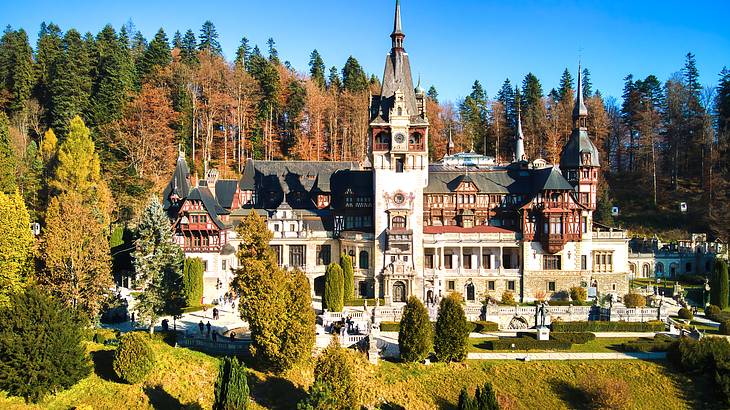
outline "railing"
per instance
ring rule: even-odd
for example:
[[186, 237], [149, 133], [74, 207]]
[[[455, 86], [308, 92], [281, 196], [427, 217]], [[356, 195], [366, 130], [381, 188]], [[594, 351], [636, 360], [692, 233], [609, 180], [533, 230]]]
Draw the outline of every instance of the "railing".
[[367, 339], [368, 335], [363, 335], [359, 334], [357, 335], [348, 335], [340, 336], [340, 342], [341, 346], [345, 347], [349, 347], [356, 344], [360, 343], [363, 339]]
[[595, 231], [591, 234], [594, 239], [598, 238], [599, 239], [627, 239], [625, 232], [619, 231]]
[[501, 233], [503, 232], [493, 233], [463, 233], [447, 232], [449, 233], [428, 234], [424, 234], [424, 241], [427, 241], [441, 245], [448, 246], [448, 242], [453, 241], [456, 247], [464, 242], [480, 242], [484, 241], [507, 242], [513, 242], [517, 240], [519, 234], [515, 232]]
[[389, 148], [390, 144], [388, 143], [374, 143], [373, 146], [373, 150], [376, 151], [387, 151]]
[[249, 353], [249, 343], [238, 341], [230, 342], [232, 341], [214, 341], [206, 339], [202, 339], [193, 337], [183, 337], [178, 339], [177, 344], [178, 346], [188, 348], [198, 349], [210, 352], [214, 352], [230, 354]]

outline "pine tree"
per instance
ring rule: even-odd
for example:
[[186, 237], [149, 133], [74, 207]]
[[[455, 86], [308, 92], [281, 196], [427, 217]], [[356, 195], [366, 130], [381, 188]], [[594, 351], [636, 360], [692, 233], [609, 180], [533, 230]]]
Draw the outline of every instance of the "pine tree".
[[246, 374], [246, 368], [244, 362], [239, 362], [236, 357], [225, 357], [220, 363], [218, 376], [215, 385], [215, 397], [213, 405], [213, 410], [244, 410], [248, 408], [249, 396], [249, 391]]
[[429, 317], [428, 312], [422, 302], [414, 296], [411, 296], [404, 308], [400, 324], [398, 339], [401, 360], [405, 362], [415, 362], [423, 360], [431, 351], [433, 344], [433, 329]]
[[0, 306], [7, 305], [11, 295], [21, 292], [26, 284], [33, 267], [32, 262], [34, 243], [34, 239], [29, 228], [30, 220], [28, 212], [19, 194], [7, 195], [0, 191]]
[[269, 38], [267, 41], [267, 44], [269, 56], [269, 61], [276, 65], [280, 64], [280, 61], [278, 53], [275, 42], [273, 38]]
[[39, 221], [38, 214], [42, 212], [40, 193], [42, 189], [44, 168], [42, 158], [35, 142], [31, 140], [28, 144], [26, 150], [18, 179], [18, 188], [24, 199], [27, 206], [32, 221]]
[[36, 45], [35, 60], [35, 72], [36, 84], [33, 94], [35, 97], [47, 111], [44, 116], [47, 124], [51, 106], [51, 85], [53, 72], [53, 68], [63, 53], [62, 44], [61, 31], [59, 27], [52, 23], [48, 24], [42, 23], [39, 33]]
[[145, 78], [155, 73], [157, 69], [166, 67], [172, 60], [171, 52], [167, 36], [162, 28], [160, 28], [153, 39], [150, 43], [137, 66], [137, 72], [139, 79], [143, 82]]
[[368, 88], [367, 76], [357, 60], [354, 57], [350, 56], [346, 62], [342, 70], [342, 86], [344, 90], [355, 93], [366, 91]]
[[491, 383], [486, 382], [481, 390], [477, 388], [477, 391], [475, 395], [478, 410], [499, 410], [499, 403], [498, 405], [496, 394], [493, 387]]
[[197, 44], [197, 40], [194, 33], [190, 28], [185, 33], [182, 42], [180, 50], [180, 56], [182, 62], [188, 65], [192, 65], [197, 63], [198, 61], [196, 46]]
[[86, 46], [79, 33], [72, 28], [65, 35], [63, 39], [63, 52], [56, 61], [52, 69], [50, 89], [51, 99], [50, 114], [51, 124], [55, 131], [63, 139], [66, 135], [70, 120], [75, 117], [87, 112], [92, 86], [91, 67], [92, 69], [91, 59]]
[[343, 273], [343, 295], [344, 301], [348, 301], [355, 298], [354, 285], [354, 276], [353, 263], [352, 258], [348, 255], [342, 252], [340, 263]]
[[[508, 77], [503, 83], [501, 88], [498, 92], [497, 96], [497, 100], [501, 102], [504, 107], [504, 114], [506, 122], [511, 131], [512, 130], [516, 129], [517, 117], [517, 110], [515, 96], [515, 92]], [[510, 131], [510, 135], [515, 134]]]
[[717, 118], [717, 129], [719, 135], [726, 136], [730, 130], [730, 71], [724, 66], [720, 73], [715, 100], [715, 106]]
[[204, 51], [204, 50], [214, 55], [222, 55], [222, 49], [218, 40], [219, 36], [216, 29], [214, 24], [210, 20], [206, 20], [202, 26], [200, 31], [199, 40], [198, 50]]
[[472, 398], [465, 387], [461, 391], [459, 396], [457, 408], [459, 410], [479, 410], [476, 400]]
[[582, 79], [583, 95], [585, 99], [592, 97], [593, 95], [592, 85], [590, 72], [588, 68], [583, 68], [582, 73]]
[[722, 311], [728, 307], [730, 300], [730, 279], [728, 275], [728, 266], [727, 262], [721, 259], [716, 259], [714, 267], [713, 281], [711, 285], [711, 304], [718, 306]]
[[9, 131], [9, 122], [5, 113], [0, 110], [0, 192], [4, 192], [9, 194], [13, 192], [17, 189], [16, 170], [17, 162], [11, 145]]
[[251, 53], [251, 49], [249, 44], [249, 40], [245, 37], [243, 37], [238, 48], [236, 52], [235, 63], [236, 67], [246, 70], [248, 66], [250, 58]]
[[183, 280], [184, 284], [184, 293], [186, 297], [187, 306], [199, 306], [202, 300], [204, 284], [203, 279], [204, 267], [202, 259], [198, 258], [186, 258], [184, 262]]
[[427, 97], [437, 104], [439, 103], [438, 97], [438, 93], [435, 87], [433, 85], [428, 89], [427, 93]]
[[339, 92], [342, 87], [342, 83], [340, 79], [339, 73], [336, 67], [334, 66], [330, 68], [327, 85], [328, 90], [335, 92]]
[[310, 73], [311, 79], [322, 89], [324, 89], [326, 85], [325, 76], [325, 72], [326, 68], [322, 58], [318, 51], [315, 48], [310, 55], [310, 59], [309, 63]]
[[332, 262], [327, 268], [325, 275], [325, 288], [323, 300], [323, 307], [332, 312], [342, 312], [344, 305], [344, 277], [342, 269], [339, 264]]
[[182, 47], [182, 35], [179, 30], [176, 30], [173, 36], [173, 38], [171, 44], [173, 49], [178, 49], [179, 51]]
[[182, 270], [183, 266], [183, 256], [181, 248], [175, 243], [167, 215], [157, 197], [152, 197], [148, 204], [137, 229], [137, 238], [134, 251], [132, 255], [135, 274], [138, 282], [145, 289], [139, 297], [137, 308], [141, 317], [150, 321], [149, 329], [151, 334], [158, 317], [166, 314], [174, 316], [179, 315], [184, 302]]
[[356, 376], [356, 368], [346, 349], [341, 348], [336, 337], [318, 357], [314, 372], [315, 380], [309, 396], [298, 408], [303, 409], [319, 409], [344, 410], [360, 408], [360, 400], [359, 396], [361, 387]]
[[11, 101], [8, 108], [13, 112], [20, 112], [24, 107], [31, 94], [34, 79], [33, 66], [33, 53], [28, 40], [27, 34], [23, 29], [13, 30], [8, 26], [0, 39], [0, 86], [3, 86], [9, 93], [11, 97]]
[[131, 58], [128, 58], [114, 30], [111, 25], [106, 25], [97, 37], [95, 77], [92, 92], [92, 112], [93, 124], [102, 125], [120, 119], [128, 93], [132, 90], [133, 70]]
[[45, 271], [37, 278], [45, 289], [69, 306], [78, 309], [87, 318], [95, 318], [99, 312], [106, 293], [113, 284], [110, 267], [111, 263], [109, 245], [106, 235], [107, 229], [89, 207], [84, 204], [80, 195], [74, 192], [67, 192], [51, 199], [46, 215], [46, 224], [41, 243], [41, 253]]
[[0, 355], [3, 359], [0, 363], [0, 390], [6, 391], [9, 395], [22, 397], [27, 401], [37, 403], [46, 396], [71, 387], [90, 373], [91, 368], [85, 347], [81, 340], [81, 331], [78, 315], [36, 288], [31, 288], [26, 291], [14, 295], [7, 306], [0, 308]]
[[450, 294], [441, 300], [439, 308], [435, 331], [434, 347], [437, 360], [445, 362], [456, 361], [461, 361], [466, 360], [468, 340], [470, 329], [458, 295], [456, 294]]
[[572, 94], [573, 86], [573, 80], [572, 76], [566, 67], [560, 80], [558, 94], [558, 98], [561, 102], [565, 100], [565, 98]]

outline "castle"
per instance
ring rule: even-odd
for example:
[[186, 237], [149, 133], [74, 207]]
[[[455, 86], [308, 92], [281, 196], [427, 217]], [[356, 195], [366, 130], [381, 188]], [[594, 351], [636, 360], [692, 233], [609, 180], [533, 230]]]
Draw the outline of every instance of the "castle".
[[205, 179], [194, 183], [182, 154], [178, 160], [174, 174], [163, 194], [164, 205], [173, 222], [176, 238], [188, 257], [201, 257], [205, 263], [205, 300], [210, 303], [225, 294], [237, 266], [235, 225], [251, 211], [263, 216], [274, 235], [271, 243], [281, 266], [305, 270], [315, 299], [322, 296], [326, 266], [344, 252], [353, 258], [356, 294], [363, 298], [382, 298], [388, 306], [404, 303], [411, 294], [430, 304], [450, 292], [460, 292], [467, 303], [479, 304], [488, 297], [500, 299], [504, 292], [512, 292], [516, 300], [527, 301], [564, 297], [571, 287], [585, 287], [589, 296], [623, 296], [629, 289], [628, 239], [624, 231], [600, 225], [593, 221], [600, 168], [599, 152], [588, 135], [586, 123], [588, 112], [584, 103], [579, 69], [572, 133], [562, 150], [559, 165], [551, 165], [540, 159], [529, 161], [525, 154], [521, 124], [515, 138], [514, 162], [498, 165], [494, 159], [473, 153], [451, 153], [452, 140], [446, 157], [432, 162], [428, 155], [429, 125], [423, 88], [413, 85], [409, 56], [405, 50], [399, 2], [396, 6], [391, 49], [386, 59], [381, 93], [371, 99], [367, 157], [358, 162], [272, 161], [247, 160], [243, 174], [239, 180], [220, 180], [215, 170], [208, 171]]

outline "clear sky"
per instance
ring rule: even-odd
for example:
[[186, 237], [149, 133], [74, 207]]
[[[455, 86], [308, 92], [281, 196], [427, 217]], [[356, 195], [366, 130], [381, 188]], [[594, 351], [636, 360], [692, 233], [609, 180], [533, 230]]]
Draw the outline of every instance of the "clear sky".
[[[576, 1], [562, 0], [540, 1], [510, 1], [402, 0], [403, 29], [406, 34], [405, 47], [410, 56], [414, 77], [421, 75], [424, 86], [435, 85], [442, 99], [455, 100], [469, 93], [472, 82], [477, 78], [493, 97], [506, 77], [517, 83], [530, 71], [538, 76], [546, 93], [557, 84], [565, 67], [575, 74], [579, 57], [591, 71], [594, 86], [605, 94], [620, 97], [625, 74], [632, 73], [638, 78], [655, 73], [662, 81], [680, 69], [687, 51], [695, 52], [702, 83], [714, 85], [723, 66], [730, 65], [730, 1]], [[310, 51], [315, 48], [322, 54], [326, 65], [341, 68], [349, 55], [355, 56], [369, 73], [382, 76], [384, 57], [389, 50], [395, 0], [187, 1], [161, 2], [149, 0], [97, 1], [66, 0], [62, 1], [0, 0], [0, 23], [26, 29], [34, 45], [40, 23], [53, 21], [64, 30], [73, 27], [82, 32], [98, 32], [107, 22], [118, 28], [130, 19], [148, 39], [162, 26], [171, 38], [175, 30], [193, 29], [197, 33], [207, 18], [216, 24], [226, 58], [232, 58], [241, 37], [245, 36], [265, 51], [268, 37], [274, 37], [281, 57], [290, 61], [297, 70], [306, 71]]]

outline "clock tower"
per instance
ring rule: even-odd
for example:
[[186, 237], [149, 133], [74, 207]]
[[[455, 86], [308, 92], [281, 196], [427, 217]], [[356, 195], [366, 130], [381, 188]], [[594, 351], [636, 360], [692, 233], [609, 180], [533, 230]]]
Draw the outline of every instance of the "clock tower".
[[387, 304], [405, 302], [412, 294], [424, 300], [422, 212], [423, 208], [423, 190], [428, 184], [428, 121], [425, 111], [425, 93], [420, 85], [413, 87], [409, 58], [403, 46], [405, 35], [401, 30], [400, 1], [396, 0], [394, 28], [391, 34], [392, 48], [387, 56], [380, 95], [373, 96], [370, 109], [369, 142], [369, 156], [373, 168], [374, 188], [374, 218], [375, 234], [374, 267], [376, 296], [385, 298]]

